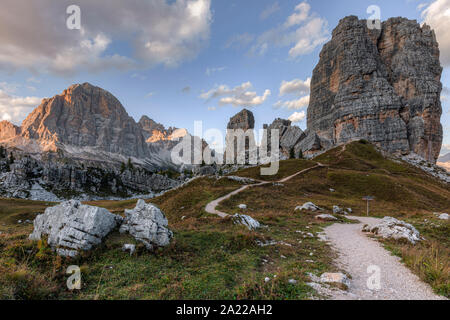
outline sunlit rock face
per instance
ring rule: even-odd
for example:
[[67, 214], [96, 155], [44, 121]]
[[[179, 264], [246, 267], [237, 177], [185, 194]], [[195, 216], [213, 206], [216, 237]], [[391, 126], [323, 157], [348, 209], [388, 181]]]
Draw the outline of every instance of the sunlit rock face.
[[40, 106], [35, 109], [22, 123], [22, 137], [56, 145], [60, 144], [78, 147], [91, 147], [107, 152], [142, 158], [148, 156], [148, 149], [140, 127], [128, 114], [120, 102], [110, 93], [98, 87], [93, 86], [88, 83], [74, 85], [65, 90], [61, 95], [57, 95], [52, 98], [43, 100]]
[[440, 119], [442, 112], [440, 97], [442, 86], [440, 81], [442, 70], [439, 60], [439, 51], [434, 32], [426, 25], [421, 27], [417, 22], [403, 18], [392, 18], [382, 23], [381, 29], [368, 29], [366, 20], [359, 20], [354, 16], [343, 18], [333, 32], [332, 39], [323, 47], [318, 64], [314, 70], [311, 83], [311, 98], [308, 110], [308, 131], [319, 136], [323, 148], [358, 139], [366, 139], [389, 153], [398, 154], [415, 153], [431, 162], [435, 162], [440, 152], [443, 134]]

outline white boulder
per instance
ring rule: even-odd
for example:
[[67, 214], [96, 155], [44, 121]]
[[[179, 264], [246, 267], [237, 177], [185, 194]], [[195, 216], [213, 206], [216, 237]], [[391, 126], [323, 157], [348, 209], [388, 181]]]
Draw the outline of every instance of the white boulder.
[[334, 205], [333, 208], [333, 214], [341, 214], [345, 213], [343, 211], [343, 209], [336, 205]]
[[134, 209], [130, 210], [125, 210], [125, 218], [123, 223], [120, 228], [120, 233], [125, 233], [127, 232], [145, 245], [148, 250], [152, 250], [156, 247], [163, 247], [169, 245], [174, 233], [168, 229], [168, 222], [163, 212], [159, 208], [152, 204], [148, 204], [143, 200], [139, 199]]
[[47, 208], [43, 214], [37, 216], [34, 222], [34, 232], [28, 237], [32, 240], [41, 240], [43, 235], [48, 235], [48, 243], [59, 255], [73, 257], [77, 256], [80, 250], [87, 251], [100, 244], [103, 238], [108, 234], [122, 221], [122, 217], [112, 214], [107, 209], [86, 205], [82, 205], [79, 201], [72, 200], [62, 203], [54, 207]]
[[126, 252], [130, 252], [130, 255], [133, 255], [134, 251], [135, 253], [136, 247], [134, 244], [124, 244], [122, 248], [123, 251]]
[[255, 230], [261, 227], [261, 225], [258, 221], [247, 215], [245, 215], [235, 214], [232, 218], [234, 224], [238, 224], [246, 226], [249, 230]]
[[315, 217], [316, 219], [326, 221], [334, 221], [338, 220], [337, 218], [332, 215], [328, 214], [321, 214], [323, 215], [319, 215]]
[[297, 206], [295, 209], [295, 211], [304, 211], [302, 210], [311, 211], [315, 211], [322, 210], [322, 209], [314, 204], [315, 203], [309, 202], [307, 202], [301, 206]]
[[247, 205], [245, 204], [241, 204], [237, 207], [240, 207], [238, 208], [244, 210], [247, 209]]
[[413, 244], [422, 239], [418, 230], [412, 225], [400, 220], [396, 219], [392, 217], [385, 217], [377, 224], [372, 226], [366, 225], [362, 228], [364, 232], [370, 232], [381, 237], [386, 239], [405, 240]]
[[449, 220], [449, 214], [445, 213], [441, 213], [443, 214], [440, 214], [438, 218], [442, 220]]

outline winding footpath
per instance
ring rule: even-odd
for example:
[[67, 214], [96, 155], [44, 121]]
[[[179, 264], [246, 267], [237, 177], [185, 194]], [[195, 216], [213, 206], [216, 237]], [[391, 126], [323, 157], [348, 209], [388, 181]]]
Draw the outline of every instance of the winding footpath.
[[258, 183], [246, 185], [222, 197], [208, 203], [205, 209], [206, 212], [212, 214], [217, 215], [223, 218], [230, 216], [229, 214], [220, 211], [215, 208], [223, 201], [247, 189], [252, 187], [270, 184], [277, 183], [282, 183], [286, 182], [295, 177], [299, 175], [320, 167], [325, 167], [321, 163], [317, 163], [317, 165], [300, 171], [279, 181], [261, 181]]
[[[379, 219], [367, 217], [359, 217], [347, 216], [361, 222], [357, 224], [344, 224], [336, 223], [324, 229], [326, 239], [339, 255], [336, 261], [337, 266], [351, 276], [351, 282], [348, 291], [336, 290], [326, 290], [333, 300], [447, 300], [444, 296], [435, 295], [430, 286], [423, 282], [405, 266], [401, 263], [400, 259], [389, 252], [377, 241], [368, 237], [361, 231], [364, 224], [376, 224]], [[208, 203], [205, 209], [208, 213], [217, 215], [224, 218], [230, 215], [215, 209], [221, 202], [239, 193], [252, 187], [276, 183], [283, 183], [299, 175], [320, 167], [325, 166], [318, 162], [317, 165], [294, 174], [279, 181], [259, 181], [258, 183], [246, 185], [222, 197]], [[379, 275], [379, 287], [369, 289], [368, 283], [377, 271]]]
[[[360, 224], [342, 224], [336, 223], [324, 229], [325, 234], [331, 245], [338, 252], [337, 266], [344, 270], [351, 275], [351, 282], [348, 292], [342, 291], [333, 291], [332, 299], [341, 300], [445, 300], [447, 298], [434, 294], [430, 286], [423, 282], [404, 265], [401, 263], [400, 258], [394, 256], [389, 252], [377, 241], [368, 237], [361, 231], [364, 224], [372, 225], [377, 223], [379, 219], [367, 217], [347, 217], [351, 219], [359, 220]], [[379, 288], [374, 288], [370, 290], [367, 284], [370, 279], [374, 279], [375, 270], [379, 270]]]

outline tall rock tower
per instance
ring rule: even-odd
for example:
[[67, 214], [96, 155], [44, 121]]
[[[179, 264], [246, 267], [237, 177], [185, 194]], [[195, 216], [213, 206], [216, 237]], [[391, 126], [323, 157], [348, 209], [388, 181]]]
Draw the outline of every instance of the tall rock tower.
[[388, 152], [395, 154], [407, 154], [413, 152], [434, 163], [438, 157], [442, 144], [443, 134], [440, 119], [442, 112], [440, 97], [442, 86], [440, 81], [442, 70], [440, 65], [438, 44], [433, 30], [427, 25], [420, 26], [417, 22], [402, 18], [392, 18], [382, 23], [381, 29], [368, 29], [366, 20], [359, 20], [353, 15], [341, 20], [333, 32], [332, 39], [323, 47], [318, 65], [314, 68], [311, 84], [310, 104], [308, 108], [308, 132], [319, 136], [323, 147], [328, 147], [357, 139], [366, 139]]

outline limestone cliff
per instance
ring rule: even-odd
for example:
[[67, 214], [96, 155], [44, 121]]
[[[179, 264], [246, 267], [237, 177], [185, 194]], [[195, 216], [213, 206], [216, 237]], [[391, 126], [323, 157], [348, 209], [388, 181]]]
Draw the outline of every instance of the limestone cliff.
[[312, 74], [310, 104], [308, 108], [308, 138], [316, 140], [316, 133], [320, 139], [321, 148], [325, 148], [357, 139], [367, 139], [389, 153], [398, 154], [416, 153], [430, 162], [435, 162], [440, 152], [443, 134], [440, 119], [442, 112], [440, 97], [442, 86], [440, 79], [442, 71], [439, 60], [439, 51], [434, 32], [426, 25], [420, 26], [417, 22], [402, 18], [392, 18], [382, 23], [381, 29], [368, 30], [366, 21], [352, 16], [342, 19], [333, 32], [332, 38], [322, 49], [319, 62]]

